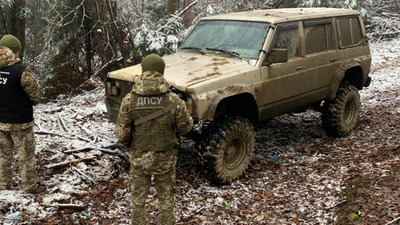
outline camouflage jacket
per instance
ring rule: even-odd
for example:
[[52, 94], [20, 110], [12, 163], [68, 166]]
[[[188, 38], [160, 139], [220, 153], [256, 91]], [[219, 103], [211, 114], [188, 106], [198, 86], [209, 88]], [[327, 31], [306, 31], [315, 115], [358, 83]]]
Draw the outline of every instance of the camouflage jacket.
[[[41, 98], [42, 93], [34, 77], [29, 68], [27, 68], [22, 72], [21, 81], [21, 86], [23, 90], [29, 98], [31, 102], [32, 106], [38, 104]], [[0, 45], [0, 68], [3, 68], [11, 66], [20, 62], [21, 60], [15, 56], [15, 54], [8, 48]], [[5, 131], [20, 130], [29, 128], [33, 126], [34, 122], [32, 121], [27, 123], [4, 123], [0, 122], [0, 130]], [[6, 107], [5, 105], [1, 107]]]
[[[163, 78], [162, 74], [152, 71], [147, 71], [140, 76], [132, 88], [132, 92], [127, 94], [124, 98], [121, 105], [119, 114], [116, 125], [116, 134], [121, 144], [134, 150], [145, 151], [162, 151], [169, 150], [177, 144], [176, 134], [183, 135], [189, 132], [193, 126], [193, 121], [187, 110], [185, 102], [169, 90], [170, 86], [167, 81]], [[176, 101], [180, 102], [174, 109], [164, 115], [136, 126], [133, 125], [136, 120], [153, 113], [174, 103]]]

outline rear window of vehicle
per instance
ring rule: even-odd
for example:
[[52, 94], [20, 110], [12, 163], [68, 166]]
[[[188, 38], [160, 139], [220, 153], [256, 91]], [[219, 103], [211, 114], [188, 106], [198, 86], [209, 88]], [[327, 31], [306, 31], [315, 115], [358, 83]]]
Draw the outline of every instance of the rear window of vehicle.
[[306, 54], [310, 54], [319, 52], [329, 50], [334, 48], [333, 42], [332, 27], [332, 19], [322, 19], [320, 20], [309, 20], [303, 22], [305, 35], [306, 50]]
[[352, 46], [359, 45], [362, 43], [363, 36], [362, 34], [360, 22], [358, 17], [343, 17], [337, 19], [338, 34], [339, 40], [339, 47], [344, 48]]

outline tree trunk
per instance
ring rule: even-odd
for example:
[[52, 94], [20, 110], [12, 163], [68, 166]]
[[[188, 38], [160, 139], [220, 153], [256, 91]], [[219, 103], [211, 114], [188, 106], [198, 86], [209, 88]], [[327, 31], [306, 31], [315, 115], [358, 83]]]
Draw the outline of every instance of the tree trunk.
[[[192, 6], [191, 8], [186, 11], [183, 15], [183, 21], [185, 28], [189, 28], [192, 24], [195, 17], [194, 11]], [[194, 0], [184, 0], [184, 6], [185, 8], [189, 6]]]
[[[26, 21], [25, 18], [22, 17], [17, 15], [15, 21], [14, 26], [13, 24], [14, 29], [12, 30], [14, 30], [13, 34], [19, 39], [22, 45], [22, 48], [20, 52], [19, 56], [22, 61], [24, 52], [25, 46], [25, 25]], [[15, 0], [15, 11], [19, 13], [20, 9], [25, 7], [26, 1], [24, 0]]]
[[123, 58], [123, 67], [127, 66], [128, 62], [127, 61], [129, 58], [129, 51], [127, 51], [124, 45], [123, 38], [121, 34], [121, 32], [118, 26], [115, 16], [115, 6], [113, 7], [112, 3], [116, 4], [116, 2], [112, 0], [107, 0], [106, 3], [107, 3], [108, 11], [110, 16], [112, 27], [113, 32], [117, 39], [117, 44], [118, 42], [119, 49]]
[[7, 20], [5, 16], [5, 14], [8, 14], [4, 12], [3, 11], [4, 8], [0, 7], [0, 20], [1, 24], [0, 25], [0, 29], [4, 31], [2, 32], [1, 31], [0, 37], [2, 33], [3, 34], [4, 34], [7, 29], [7, 22], [6, 22]]
[[179, 2], [181, 1], [177, 0], [168, 0], [167, 10], [167, 14], [172, 14], [176, 12], [179, 8]]
[[90, 20], [87, 18], [86, 17], [84, 22], [86, 34], [85, 38], [86, 56], [87, 72], [87, 76], [89, 79], [92, 73], [92, 60], [93, 56], [92, 52], [91, 33], [91, 27]]

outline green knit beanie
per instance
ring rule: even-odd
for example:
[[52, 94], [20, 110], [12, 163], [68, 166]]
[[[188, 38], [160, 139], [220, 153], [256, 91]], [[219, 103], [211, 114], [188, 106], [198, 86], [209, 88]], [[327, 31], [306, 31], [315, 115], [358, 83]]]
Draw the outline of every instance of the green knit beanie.
[[164, 61], [159, 55], [155, 54], [150, 54], [144, 58], [141, 64], [142, 69], [142, 73], [148, 71], [154, 71], [164, 74], [165, 67], [165, 63]]
[[5, 46], [12, 50], [14, 54], [20, 51], [22, 47], [21, 44], [21, 43], [15, 36], [11, 35], [5, 35], [0, 41], [0, 46]]

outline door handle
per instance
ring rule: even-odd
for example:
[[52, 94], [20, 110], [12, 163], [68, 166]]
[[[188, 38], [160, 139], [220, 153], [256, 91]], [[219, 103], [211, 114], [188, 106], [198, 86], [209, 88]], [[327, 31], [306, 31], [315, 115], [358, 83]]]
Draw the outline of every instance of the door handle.
[[303, 68], [303, 66], [299, 66], [295, 68], [297, 69], [295, 70], [302, 70]]

